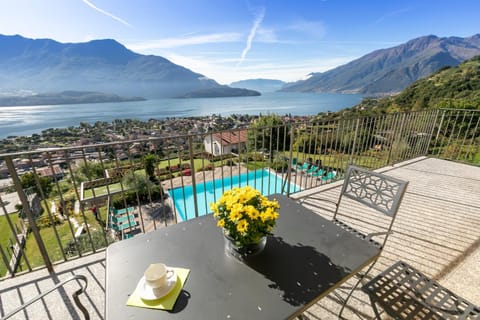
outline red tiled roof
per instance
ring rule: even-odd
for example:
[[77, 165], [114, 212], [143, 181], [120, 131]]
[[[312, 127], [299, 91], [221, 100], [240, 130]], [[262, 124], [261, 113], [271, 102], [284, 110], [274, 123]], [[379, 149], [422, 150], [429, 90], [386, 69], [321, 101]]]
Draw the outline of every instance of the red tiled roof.
[[52, 171], [50, 167], [45, 167], [37, 168], [36, 171], [39, 176], [48, 177], [55, 175], [59, 175], [63, 173], [63, 171], [59, 165], [53, 165], [53, 168], [54, 174], [52, 174]]
[[213, 139], [217, 140], [218, 141], [223, 145], [228, 145], [241, 143], [246, 142], [248, 138], [247, 131], [248, 130], [240, 130], [238, 131], [227, 132], [219, 133], [215, 133], [212, 135]]

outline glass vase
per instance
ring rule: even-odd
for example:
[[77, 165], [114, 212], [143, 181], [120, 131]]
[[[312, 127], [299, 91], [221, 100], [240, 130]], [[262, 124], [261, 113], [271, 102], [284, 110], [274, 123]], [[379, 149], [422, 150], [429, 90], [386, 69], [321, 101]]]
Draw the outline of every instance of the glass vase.
[[265, 247], [267, 239], [267, 236], [261, 237], [257, 243], [247, 244], [248, 245], [239, 246], [234, 239], [224, 233], [225, 245], [225, 253], [229, 256], [231, 256], [241, 261], [253, 256], [257, 255], [263, 251]]

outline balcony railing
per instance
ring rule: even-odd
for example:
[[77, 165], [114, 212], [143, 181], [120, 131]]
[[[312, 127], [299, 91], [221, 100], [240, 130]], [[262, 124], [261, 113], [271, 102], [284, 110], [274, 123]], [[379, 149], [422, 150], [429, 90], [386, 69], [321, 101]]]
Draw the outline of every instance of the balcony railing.
[[281, 193], [289, 194], [316, 187], [341, 179], [348, 165], [353, 164], [373, 169], [425, 155], [475, 164], [480, 164], [479, 135], [480, 111], [447, 109], [326, 121], [290, 122], [286, 118], [282, 124], [260, 127], [237, 128], [225, 131], [140, 139], [138, 140], [32, 151], [0, 155], [1, 174], [10, 182], [2, 188], [0, 196], [0, 276], [12, 276], [44, 266], [53, 273], [53, 265], [101, 250], [111, 243], [210, 212], [208, 205], [227, 189], [247, 184], [261, 190], [264, 194]]

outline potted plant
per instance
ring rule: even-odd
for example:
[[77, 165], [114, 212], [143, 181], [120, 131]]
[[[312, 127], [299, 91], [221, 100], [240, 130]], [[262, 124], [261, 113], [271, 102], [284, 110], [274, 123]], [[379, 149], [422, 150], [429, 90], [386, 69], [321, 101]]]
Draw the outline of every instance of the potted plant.
[[240, 188], [236, 187], [231, 190], [226, 191], [218, 201], [211, 204], [210, 208], [214, 212], [214, 216], [217, 221], [217, 225], [222, 228], [225, 239], [225, 247], [226, 253], [238, 258], [243, 258], [257, 254], [262, 251], [266, 243], [267, 235], [271, 235], [277, 219], [278, 219], [280, 206], [276, 200], [270, 200], [261, 194], [261, 192], [249, 186]]

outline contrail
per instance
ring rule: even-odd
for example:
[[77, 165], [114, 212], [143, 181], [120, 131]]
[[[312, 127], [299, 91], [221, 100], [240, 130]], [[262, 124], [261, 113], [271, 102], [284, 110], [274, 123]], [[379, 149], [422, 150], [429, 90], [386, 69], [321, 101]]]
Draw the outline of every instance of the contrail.
[[83, 2], [95, 10], [118, 21], [123, 24], [129, 27], [133, 27], [129, 23], [122, 19], [112, 14], [97, 7], [92, 3], [88, 0], [82, 0]]
[[240, 60], [237, 65], [237, 67], [244, 61], [248, 52], [250, 51], [252, 43], [258, 28], [263, 20], [265, 13], [265, 8], [261, 8], [260, 12], [258, 14], [255, 19], [252, 27], [248, 36], [246, 46], [242, 52], [242, 54]]

